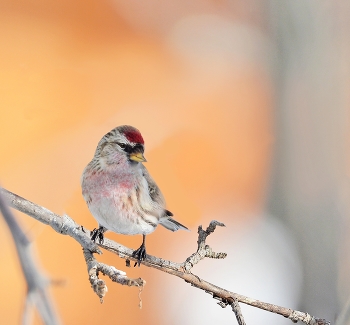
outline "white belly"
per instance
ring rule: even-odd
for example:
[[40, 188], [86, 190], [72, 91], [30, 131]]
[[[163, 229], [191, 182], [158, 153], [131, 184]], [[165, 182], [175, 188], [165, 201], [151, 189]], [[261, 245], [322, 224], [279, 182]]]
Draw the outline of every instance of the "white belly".
[[137, 212], [134, 208], [128, 212], [123, 209], [123, 203], [118, 203], [116, 204], [115, 200], [111, 198], [99, 198], [100, 204], [92, 204], [88, 206], [92, 214], [99, 224], [108, 229], [116, 233], [129, 235], [144, 234], [146, 235], [154, 231], [158, 223], [158, 219], [153, 216], [147, 215], [147, 219], [150, 219], [154, 225], [152, 225], [148, 222], [144, 221]]

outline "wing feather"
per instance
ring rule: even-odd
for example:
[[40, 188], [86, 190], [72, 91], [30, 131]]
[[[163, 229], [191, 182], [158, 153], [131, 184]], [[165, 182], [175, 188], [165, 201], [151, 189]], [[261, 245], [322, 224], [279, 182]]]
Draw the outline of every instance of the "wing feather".
[[148, 172], [146, 168], [142, 164], [142, 172], [148, 184], [148, 188], [149, 194], [152, 200], [160, 206], [164, 208], [165, 206], [165, 201], [164, 197], [161, 192], [159, 188], [153, 179]]

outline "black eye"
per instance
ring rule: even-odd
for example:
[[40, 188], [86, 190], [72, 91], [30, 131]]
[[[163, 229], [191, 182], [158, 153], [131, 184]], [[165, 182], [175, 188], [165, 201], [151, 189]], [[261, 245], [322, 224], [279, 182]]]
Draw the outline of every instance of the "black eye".
[[126, 144], [122, 143], [118, 143], [119, 147], [124, 150], [126, 148]]

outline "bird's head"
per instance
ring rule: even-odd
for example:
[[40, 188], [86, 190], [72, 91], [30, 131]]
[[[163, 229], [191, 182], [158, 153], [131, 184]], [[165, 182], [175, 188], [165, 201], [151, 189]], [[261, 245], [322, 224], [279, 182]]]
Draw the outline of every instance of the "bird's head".
[[108, 165], [122, 162], [126, 162], [133, 164], [137, 164], [140, 162], [145, 162], [146, 160], [143, 155], [144, 151], [144, 141], [142, 136], [138, 129], [128, 125], [124, 125], [115, 128], [102, 137], [98, 145], [95, 154], [95, 158], [99, 158], [104, 160]]

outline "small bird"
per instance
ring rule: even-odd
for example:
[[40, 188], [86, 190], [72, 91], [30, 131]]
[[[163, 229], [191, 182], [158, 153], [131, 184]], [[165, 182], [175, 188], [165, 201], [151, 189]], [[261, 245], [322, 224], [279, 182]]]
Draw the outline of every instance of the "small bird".
[[91, 232], [91, 239], [95, 242], [97, 238], [103, 243], [104, 233], [109, 230], [119, 234], [133, 235], [142, 234], [143, 240], [141, 246], [132, 253], [137, 260], [134, 266], [139, 265], [146, 257], [145, 237], [154, 231], [159, 223], [170, 231], [176, 231], [180, 229], [190, 230], [172, 218], [173, 214], [165, 208], [165, 200], [159, 188], [142, 163], [147, 161], [144, 157], [144, 140], [139, 130], [131, 126], [125, 125], [115, 128], [101, 138], [98, 144], [93, 158], [84, 170], [81, 179], [82, 193], [90, 211], [100, 226]]

